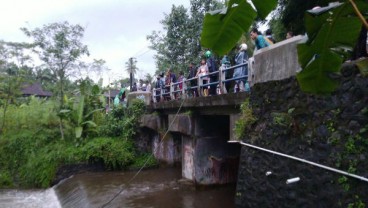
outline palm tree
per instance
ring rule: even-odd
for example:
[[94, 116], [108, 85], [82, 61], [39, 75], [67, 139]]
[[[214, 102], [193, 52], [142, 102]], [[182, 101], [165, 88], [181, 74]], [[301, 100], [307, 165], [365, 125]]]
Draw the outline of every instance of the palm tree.
[[146, 81], [151, 84], [153, 83], [154, 79], [154, 78], [151, 74], [147, 73], [145, 77]]
[[130, 89], [132, 89], [133, 82], [134, 76], [137, 73], [138, 69], [136, 65], [137, 62], [135, 58], [131, 57], [125, 64], [126, 66], [125, 68], [128, 73], [130, 76]]

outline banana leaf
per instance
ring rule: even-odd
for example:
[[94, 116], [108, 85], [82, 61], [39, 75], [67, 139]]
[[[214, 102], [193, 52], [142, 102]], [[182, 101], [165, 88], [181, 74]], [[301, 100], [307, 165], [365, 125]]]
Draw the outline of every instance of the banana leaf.
[[[303, 91], [312, 93], [321, 94], [329, 93], [335, 90], [338, 83], [330, 77], [331, 73], [335, 73], [340, 71], [343, 62], [349, 58], [346, 51], [352, 51], [359, 36], [362, 24], [360, 20], [355, 14], [353, 8], [350, 3], [335, 3], [327, 7], [316, 10], [311, 10], [306, 13], [305, 18], [306, 27], [308, 38], [307, 42], [297, 46], [299, 62], [303, 70], [297, 75], [297, 78], [300, 86]], [[367, 4], [361, 1], [356, 1], [360, 8], [366, 10], [366, 6]]]
[[[223, 55], [227, 53], [235, 46], [237, 42], [240, 38], [243, 33], [248, 31], [254, 20], [257, 16], [257, 13], [261, 18], [265, 18], [277, 5], [277, 0], [252, 0], [255, 10], [252, 6], [248, 1], [244, 0], [230, 0], [226, 9], [218, 10], [210, 12], [205, 15], [201, 37], [201, 44], [205, 47], [210, 49], [219, 55]], [[256, 13], [255, 9], [258, 11]]]

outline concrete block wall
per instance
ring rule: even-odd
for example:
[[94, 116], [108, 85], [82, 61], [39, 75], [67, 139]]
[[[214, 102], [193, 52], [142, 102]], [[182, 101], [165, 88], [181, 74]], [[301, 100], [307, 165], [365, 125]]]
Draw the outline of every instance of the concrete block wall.
[[273, 80], [280, 80], [295, 76], [297, 72], [301, 70], [300, 66], [298, 62], [297, 48], [297, 44], [305, 40], [305, 36], [297, 36], [286, 40], [272, 45], [268, 47], [261, 49], [255, 52], [253, 56], [254, 60], [252, 64], [251, 77], [252, 75], [251, 84], [252, 86], [256, 83], [261, 83]]

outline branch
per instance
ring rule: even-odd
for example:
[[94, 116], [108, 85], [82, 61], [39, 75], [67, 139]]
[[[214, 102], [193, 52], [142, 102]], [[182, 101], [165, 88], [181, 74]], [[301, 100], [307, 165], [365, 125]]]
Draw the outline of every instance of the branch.
[[353, 0], [349, 0], [349, 1], [352, 5], [356, 14], [360, 19], [365, 27], [368, 29], [368, 24], [364, 17], [359, 10], [359, 9]]

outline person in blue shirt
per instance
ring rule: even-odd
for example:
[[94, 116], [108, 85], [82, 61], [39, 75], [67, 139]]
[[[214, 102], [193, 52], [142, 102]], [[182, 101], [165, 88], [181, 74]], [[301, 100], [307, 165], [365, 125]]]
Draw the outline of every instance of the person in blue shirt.
[[253, 41], [255, 41], [255, 45], [257, 50], [261, 49], [262, 48], [268, 47], [269, 45], [269, 44], [265, 39], [259, 32], [256, 28], [253, 28], [251, 32], [250, 31], [250, 36]]

